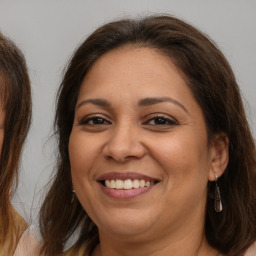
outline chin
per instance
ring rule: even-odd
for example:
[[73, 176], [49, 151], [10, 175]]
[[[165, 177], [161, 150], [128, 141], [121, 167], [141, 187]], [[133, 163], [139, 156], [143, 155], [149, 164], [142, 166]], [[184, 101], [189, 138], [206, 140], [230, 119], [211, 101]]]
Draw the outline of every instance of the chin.
[[134, 237], [139, 235], [145, 233], [148, 229], [147, 225], [143, 225], [142, 223], [136, 223], [132, 222], [134, 223], [127, 223], [125, 224], [123, 223], [119, 225], [112, 225], [110, 224], [105, 227], [104, 226], [105, 231], [109, 234], [111, 234], [114, 236], [122, 237], [129, 238], [129, 237], [134, 238]]
[[138, 235], [146, 232], [151, 227], [154, 222], [152, 218], [147, 218], [146, 214], [136, 213], [128, 211], [129, 213], [123, 214], [119, 212], [119, 213], [115, 215], [116, 214], [109, 215], [112, 217], [110, 217], [103, 222], [103, 218], [101, 221], [100, 225], [97, 225], [99, 229], [99, 230], [103, 230], [109, 234], [111, 234], [119, 236], [126, 236], [126, 237]]

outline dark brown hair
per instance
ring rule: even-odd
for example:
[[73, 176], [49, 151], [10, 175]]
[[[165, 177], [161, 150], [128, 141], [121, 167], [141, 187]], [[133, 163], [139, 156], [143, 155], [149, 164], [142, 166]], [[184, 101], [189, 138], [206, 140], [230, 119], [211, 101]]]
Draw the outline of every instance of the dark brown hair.
[[1, 108], [2, 106], [5, 115], [4, 126], [4, 136], [0, 161], [0, 226], [0, 255], [12, 255], [13, 252], [22, 233], [26, 227], [24, 220], [20, 216], [14, 209], [11, 204], [11, 198], [16, 187], [19, 161], [23, 144], [29, 128], [31, 116], [31, 101], [30, 82], [24, 57], [18, 48], [8, 39], [1, 34], [0, 35], [0, 75], [1, 79], [0, 92]]
[[214, 184], [209, 181], [205, 223], [205, 233], [209, 244], [225, 254], [231, 256], [241, 256], [256, 239], [256, 155], [254, 141], [249, 128], [239, 90], [235, 77], [226, 59], [211, 40], [205, 35], [190, 25], [174, 17], [158, 15], [135, 20], [131, 19], [121, 20], [109, 23], [101, 27], [88, 37], [75, 52], [67, 67], [63, 80], [59, 89], [55, 125], [59, 148], [57, 172], [52, 185], [43, 204], [40, 215], [40, 225], [43, 238], [43, 249], [47, 255], [60, 255], [67, 240], [77, 227], [81, 227], [79, 238], [73, 248], [78, 248], [83, 244], [87, 244], [89, 252], [98, 242], [98, 229], [83, 209], [77, 199], [72, 202], [72, 186], [68, 148], [69, 138], [72, 128], [75, 107], [81, 83], [88, 71], [95, 61], [108, 51], [126, 45], [154, 48], [170, 58], [183, 74], [187, 83], [203, 111], [207, 126], [209, 140], [217, 133], [222, 132], [226, 133], [229, 138], [229, 151], [230, 159], [224, 174], [219, 180], [224, 208], [221, 213], [216, 213], [214, 209]]

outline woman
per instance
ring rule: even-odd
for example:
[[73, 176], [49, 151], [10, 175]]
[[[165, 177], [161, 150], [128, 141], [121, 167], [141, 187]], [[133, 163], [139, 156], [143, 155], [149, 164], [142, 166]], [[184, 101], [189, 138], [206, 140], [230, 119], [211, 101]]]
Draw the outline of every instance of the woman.
[[0, 256], [13, 255], [14, 251], [21, 236], [27, 226], [25, 222], [11, 204], [11, 198], [14, 192], [17, 181], [18, 166], [22, 148], [24, 142], [29, 128], [31, 116], [31, 99], [30, 84], [26, 64], [23, 55], [15, 45], [1, 34], [0, 35], [0, 120], [0, 150], [1, 154], [0, 159], [0, 223]]
[[[128, 19], [114, 22], [102, 26], [89, 36], [75, 52], [68, 66], [59, 90], [55, 123], [59, 146], [59, 160], [55, 179], [41, 209], [40, 223], [43, 240], [42, 252], [46, 255], [90, 255], [94, 256], [137, 255], [215, 256], [220, 255], [239, 256], [254, 252], [246, 251], [256, 239], [256, 188], [256, 158], [254, 142], [245, 115], [239, 89], [232, 71], [224, 56], [209, 39], [193, 27], [178, 19], [168, 16], [152, 16], [137, 20]], [[78, 240], [70, 249], [65, 251], [67, 241], [77, 228]]]

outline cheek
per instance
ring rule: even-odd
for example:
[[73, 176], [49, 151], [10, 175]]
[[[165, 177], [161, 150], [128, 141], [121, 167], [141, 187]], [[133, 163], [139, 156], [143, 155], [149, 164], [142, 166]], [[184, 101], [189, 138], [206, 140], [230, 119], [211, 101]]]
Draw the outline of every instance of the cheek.
[[154, 144], [155, 149], [154, 152], [154, 157], [163, 168], [167, 177], [168, 186], [172, 188], [182, 186], [189, 185], [189, 183], [198, 185], [199, 184], [206, 184], [208, 179], [208, 173], [210, 166], [210, 158], [209, 151], [207, 145], [207, 136], [202, 133], [202, 137], [199, 133], [179, 132], [181, 133], [175, 133], [175, 136], [171, 136], [167, 139], [163, 139], [156, 144]]
[[71, 169], [71, 173], [73, 182], [77, 184], [83, 189], [82, 187], [93, 179], [94, 175], [93, 170], [97, 163], [97, 159], [99, 158], [100, 154], [100, 150], [101, 146], [97, 139], [94, 137], [84, 133], [83, 131], [72, 131], [69, 142], [69, 153]]
[[[72, 131], [69, 141], [69, 154], [71, 166], [72, 167], [71, 169], [75, 171], [79, 170], [82, 166], [86, 167], [90, 162], [90, 158], [91, 160], [94, 151], [93, 148], [95, 144], [89, 142], [91, 141], [87, 139], [89, 138], [85, 136], [84, 137], [82, 132], [78, 132]], [[82, 168], [85, 169], [87, 168]]]
[[165, 172], [166, 178], [164, 182], [163, 198], [166, 205], [175, 205], [177, 208], [177, 214], [182, 214], [179, 212], [187, 212], [199, 205], [200, 209], [204, 209], [207, 191], [209, 160], [207, 152], [207, 148], [202, 146], [198, 141], [191, 139], [186, 139], [183, 135], [183, 139], [179, 138], [173, 140], [173, 143], [169, 145], [165, 145], [165, 149], [163, 153], [158, 152], [158, 156], [161, 161], [162, 166]]
[[72, 182], [77, 195], [78, 195], [82, 192], [81, 191], [85, 189], [87, 182], [84, 181], [88, 180], [86, 178], [88, 174], [88, 162], [90, 159], [88, 155], [89, 154], [88, 149], [87, 143], [82, 140], [81, 141], [81, 136], [78, 136], [78, 134], [74, 132], [72, 132], [70, 137], [69, 144], [69, 155], [71, 168], [71, 172]]
[[71, 169], [71, 174], [73, 186], [75, 190], [76, 195], [81, 203], [85, 209], [89, 202], [91, 197], [90, 194], [90, 185], [91, 187], [90, 180], [91, 182], [90, 174], [90, 170], [94, 161], [93, 156], [92, 148], [93, 144], [90, 144], [86, 138], [81, 132], [76, 132], [72, 131], [69, 142], [69, 154]]

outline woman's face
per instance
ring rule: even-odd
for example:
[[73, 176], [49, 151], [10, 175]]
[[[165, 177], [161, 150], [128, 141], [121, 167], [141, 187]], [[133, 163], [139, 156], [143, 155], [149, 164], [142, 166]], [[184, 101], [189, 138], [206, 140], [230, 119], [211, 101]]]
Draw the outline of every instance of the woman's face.
[[77, 196], [85, 210], [98, 227], [101, 233], [123, 236], [159, 236], [159, 234], [177, 232], [182, 227], [191, 231], [191, 225], [202, 226], [204, 221], [208, 178], [212, 176], [212, 168], [213, 151], [208, 142], [206, 127], [202, 111], [182, 77], [180, 72], [170, 60], [153, 49], [127, 46], [109, 52], [97, 60], [83, 80], [76, 105], [74, 122], [69, 142], [69, 152], [73, 185]]

